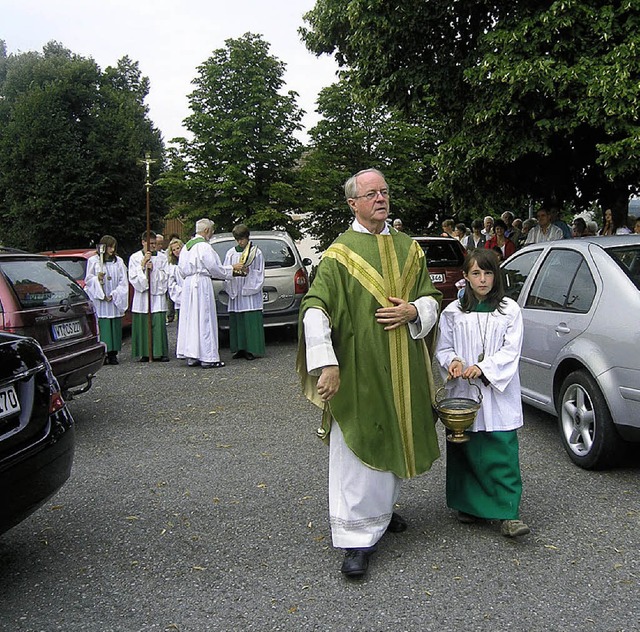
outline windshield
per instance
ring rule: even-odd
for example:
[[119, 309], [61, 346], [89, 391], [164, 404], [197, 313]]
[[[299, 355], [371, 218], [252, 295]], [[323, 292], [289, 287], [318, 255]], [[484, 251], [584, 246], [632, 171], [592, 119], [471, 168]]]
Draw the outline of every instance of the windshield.
[[606, 251], [631, 280], [638, 289], [640, 289], [640, 245], [635, 244], [633, 245], [606, 249]]
[[42, 260], [17, 260], [0, 262], [0, 269], [12, 287], [22, 307], [26, 309], [31, 308], [56, 306], [65, 301], [75, 303], [87, 300], [83, 290], [54, 263], [44, 259]]

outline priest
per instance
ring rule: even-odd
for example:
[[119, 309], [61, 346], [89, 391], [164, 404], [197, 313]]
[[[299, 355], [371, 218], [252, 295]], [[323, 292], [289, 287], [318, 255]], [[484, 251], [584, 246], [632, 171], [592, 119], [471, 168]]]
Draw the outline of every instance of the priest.
[[301, 333], [297, 367], [306, 397], [323, 410], [322, 425], [317, 433], [329, 443], [329, 507], [333, 546], [346, 550], [341, 572], [349, 578], [360, 578], [366, 574], [370, 557], [384, 533], [405, 531], [407, 522], [394, 511], [402, 480], [425, 473], [440, 455], [431, 404], [435, 394], [426, 338], [436, 324], [442, 295], [431, 282], [422, 249], [409, 236], [389, 226], [390, 192], [382, 172], [370, 168], [352, 176], [344, 185], [347, 202], [355, 216], [352, 226], [327, 249], [301, 308]]

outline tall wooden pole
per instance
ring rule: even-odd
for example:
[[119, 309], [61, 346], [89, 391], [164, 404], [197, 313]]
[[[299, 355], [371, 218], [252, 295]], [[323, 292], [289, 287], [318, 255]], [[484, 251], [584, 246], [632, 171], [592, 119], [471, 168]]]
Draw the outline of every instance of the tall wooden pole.
[[[146, 190], [146, 252], [150, 252], [150, 234], [151, 230], [150, 211], [150, 189], [152, 185], [150, 179], [150, 165], [157, 161], [150, 158], [150, 152], [146, 152], [145, 159], [139, 162], [145, 164], [146, 170], [146, 180], [145, 184]], [[151, 271], [147, 267], [146, 272], [148, 283], [148, 344], [149, 362], [153, 362], [153, 345], [152, 318], [152, 304], [151, 281]]]

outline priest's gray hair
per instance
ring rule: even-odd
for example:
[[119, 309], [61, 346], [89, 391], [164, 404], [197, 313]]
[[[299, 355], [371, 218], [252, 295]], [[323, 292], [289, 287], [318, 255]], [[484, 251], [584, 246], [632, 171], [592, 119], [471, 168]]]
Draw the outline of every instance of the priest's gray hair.
[[360, 171], [352, 176], [345, 182], [344, 186], [344, 190], [346, 199], [355, 198], [357, 195], [357, 178], [361, 175], [368, 173], [375, 173], [387, 181], [383, 173], [377, 169], [373, 168], [369, 168]]
[[209, 229], [213, 232], [214, 223], [210, 219], [202, 218], [196, 222], [195, 226], [196, 230], [196, 234], [200, 234]]

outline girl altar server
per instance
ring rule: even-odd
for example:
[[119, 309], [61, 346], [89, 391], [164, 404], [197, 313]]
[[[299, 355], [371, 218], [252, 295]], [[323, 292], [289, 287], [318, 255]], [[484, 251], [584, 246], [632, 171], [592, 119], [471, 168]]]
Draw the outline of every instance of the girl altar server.
[[104, 235], [99, 242], [96, 254], [88, 259], [85, 277], [85, 290], [94, 304], [98, 318], [99, 334], [100, 340], [107, 345], [107, 353], [106, 364], [115, 365], [119, 364], [117, 357], [122, 345], [122, 318], [128, 306], [129, 287], [126, 267], [122, 259], [116, 254], [117, 242], [115, 238], [109, 235]]
[[441, 314], [435, 357], [446, 378], [447, 397], [464, 397], [477, 400], [477, 389], [471, 384], [477, 384], [482, 394], [482, 403], [473, 426], [467, 432], [470, 440], [465, 443], [447, 443], [446, 484], [447, 505], [458, 512], [458, 519], [465, 524], [500, 519], [503, 536], [514, 537], [528, 534], [531, 530], [519, 517], [519, 507], [522, 490], [517, 432], [523, 423], [519, 369], [519, 360], [523, 336], [523, 325], [521, 311], [517, 303], [505, 295], [503, 279], [496, 253], [486, 249], [476, 249], [467, 254], [463, 269], [466, 284], [463, 296], [449, 305]]

